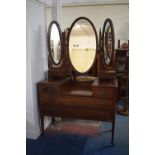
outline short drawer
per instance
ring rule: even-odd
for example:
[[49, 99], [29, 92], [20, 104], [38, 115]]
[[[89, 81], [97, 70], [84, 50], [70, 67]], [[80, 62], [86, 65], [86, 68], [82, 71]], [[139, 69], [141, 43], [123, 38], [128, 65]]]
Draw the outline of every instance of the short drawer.
[[99, 87], [96, 87], [92, 88], [94, 98], [95, 97], [99, 97], [112, 98], [114, 97], [114, 88], [103, 88]]
[[48, 93], [59, 94], [60, 90], [60, 88], [58, 87], [47, 86], [43, 86], [42, 85], [41, 90], [43, 93]]

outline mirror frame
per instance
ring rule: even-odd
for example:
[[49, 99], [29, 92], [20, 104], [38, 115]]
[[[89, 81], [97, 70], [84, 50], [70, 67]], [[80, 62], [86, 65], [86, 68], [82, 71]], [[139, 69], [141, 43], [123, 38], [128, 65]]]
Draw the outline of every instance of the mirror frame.
[[[98, 41], [97, 33], [96, 29], [94, 25], [91, 21], [91, 20], [86, 17], [78, 17], [78, 18], [74, 20], [69, 29], [67, 43], [68, 41], [68, 48], [67, 46], [68, 51], [68, 55], [70, 63], [74, 71], [82, 75], [88, 73], [92, 68], [96, 60], [97, 56]], [[70, 39], [70, 35], [72, 30], [74, 26], [77, 21], [81, 20], [82, 19], [83, 19], [87, 21], [88, 21], [88, 22], [92, 27], [93, 28], [96, 40], [96, 45], [95, 56], [93, 62], [89, 68], [86, 72], [82, 72], [82, 73], [77, 70], [73, 65], [71, 61], [70, 55], [69, 51], [70, 53], [69, 49], [70, 41], [69, 43]]]
[[[51, 59], [53, 64], [57, 66], [59, 65], [62, 59], [63, 51], [62, 35], [61, 31], [62, 33], [60, 26], [58, 22], [53, 20], [52, 22], [51, 20], [51, 22], [48, 29], [48, 39], [47, 37], [48, 47], [49, 55]], [[50, 40], [51, 36], [50, 36], [53, 23], [54, 24], [55, 24], [58, 30], [60, 39], [61, 50], [60, 53], [61, 51], [60, 57], [58, 63], [55, 62], [53, 56], [51, 54]]]
[[[101, 39], [102, 37], [102, 42], [101, 49], [103, 50], [101, 50], [103, 53], [103, 61], [106, 66], [110, 66], [111, 65], [114, 53], [115, 43], [115, 37], [113, 24], [111, 19], [109, 18], [107, 18], [104, 23], [103, 28], [102, 34]], [[111, 29], [112, 41], [112, 51], [110, 59], [110, 61], [107, 65], [104, 54], [105, 52], [104, 47], [105, 43], [104, 39], [105, 35], [105, 29], [107, 24], [109, 24]]]

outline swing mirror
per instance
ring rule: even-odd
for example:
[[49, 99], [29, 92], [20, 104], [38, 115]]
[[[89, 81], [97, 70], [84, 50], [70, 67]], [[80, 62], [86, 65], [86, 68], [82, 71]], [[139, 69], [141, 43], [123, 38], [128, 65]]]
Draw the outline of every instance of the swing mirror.
[[102, 44], [103, 50], [102, 48], [103, 54], [104, 63], [107, 65], [110, 65], [112, 61], [112, 56], [114, 52], [114, 33], [113, 24], [112, 22], [109, 18], [105, 20], [102, 33]]
[[68, 43], [69, 55], [70, 61], [73, 68], [76, 72], [81, 73], [85, 73], [89, 71], [93, 65], [96, 57], [97, 41], [97, 35], [96, 30], [93, 24], [88, 18], [84, 17], [78, 17], [72, 24], [69, 33]]
[[56, 21], [52, 21], [49, 26], [48, 31], [48, 46], [49, 54], [51, 58], [54, 65], [58, 65], [59, 64], [61, 60], [62, 50], [62, 37], [61, 30], [59, 25]]

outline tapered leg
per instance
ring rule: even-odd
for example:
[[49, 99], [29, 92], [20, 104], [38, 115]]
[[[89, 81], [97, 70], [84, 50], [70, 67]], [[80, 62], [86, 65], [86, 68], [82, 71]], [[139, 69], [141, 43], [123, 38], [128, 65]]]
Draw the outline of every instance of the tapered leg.
[[52, 124], [55, 125], [55, 117], [52, 117]]
[[44, 117], [45, 116], [41, 115], [41, 126], [42, 134], [44, 134]]
[[112, 122], [112, 133], [111, 144], [114, 145], [114, 135], [115, 123], [115, 118]]

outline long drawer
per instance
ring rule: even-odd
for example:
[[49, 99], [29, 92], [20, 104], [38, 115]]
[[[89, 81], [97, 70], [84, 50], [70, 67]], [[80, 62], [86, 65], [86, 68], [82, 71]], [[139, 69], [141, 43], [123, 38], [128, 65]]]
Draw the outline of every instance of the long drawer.
[[48, 107], [49, 106], [45, 106], [43, 109], [43, 113], [46, 115], [53, 116], [68, 117], [75, 118], [90, 119], [95, 120], [99, 120], [103, 121], [104, 120], [108, 120], [108, 121], [112, 120], [113, 114], [113, 110], [103, 109], [86, 108], [80, 107], [82, 108], [78, 107], [80, 108], [71, 107], [61, 106], [56, 106], [55, 105]]
[[91, 97], [86, 97], [70, 96], [58, 96], [44, 95], [42, 102], [42, 104], [48, 103], [49, 107], [51, 105], [68, 106], [71, 107], [75, 107], [90, 108], [88, 107], [93, 108], [111, 108], [115, 106], [115, 103], [113, 99], [101, 98], [97, 97], [99, 98]]

